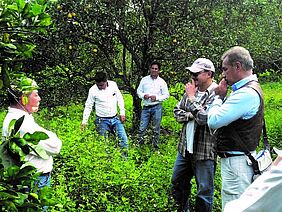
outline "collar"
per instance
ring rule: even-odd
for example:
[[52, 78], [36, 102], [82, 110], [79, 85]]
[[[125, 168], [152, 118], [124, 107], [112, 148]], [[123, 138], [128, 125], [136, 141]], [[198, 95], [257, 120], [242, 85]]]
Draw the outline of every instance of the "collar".
[[12, 107], [9, 107], [8, 110], [9, 112], [16, 113], [22, 115], [31, 115], [29, 113], [21, 109], [16, 108]]
[[239, 89], [245, 85], [249, 82], [252, 81], [258, 81], [258, 79], [256, 75], [257, 74], [253, 74], [235, 83], [231, 86], [232, 88], [232, 90], [233, 92]]

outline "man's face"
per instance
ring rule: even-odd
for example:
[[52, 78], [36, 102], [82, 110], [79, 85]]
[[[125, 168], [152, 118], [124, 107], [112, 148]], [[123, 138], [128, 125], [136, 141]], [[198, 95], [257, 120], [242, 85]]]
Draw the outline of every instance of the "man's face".
[[194, 73], [190, 72], [191, 76], [195, 83], [195, 87], [197, 87], [201, 88], [201, 86], [205, 85], [205, 84], [210, 77], [209, 72], [210, 71], [201, 70], [203, 71], [197, 72], [199, 73]]
[[28, 96], [28, 101], [26, 105], [24, 106], [27, 112], [30, 113], [37, 112], [39, 108], [39, 106], [41, 99], [39, 95], [37, 90], [35, 90], [31, 92]]
[[228, 58], [227, 57], [225, 58], [224, 59], [222, 63], [222, 73], [223, 77], [226, 81], [228, 85], [233, 85], [236, 81], [236, 67], [229, 64], [228, 62]]
[[101, 82], [97, 83], [96, 84], [99, 90], [105, 90], [108, 84], [106, 80], [105, 82]]
[[153, 64], [150, 69], [150, 74], [153, 79], [156, 79], [159, 75], [159, 68], [157, 64]]

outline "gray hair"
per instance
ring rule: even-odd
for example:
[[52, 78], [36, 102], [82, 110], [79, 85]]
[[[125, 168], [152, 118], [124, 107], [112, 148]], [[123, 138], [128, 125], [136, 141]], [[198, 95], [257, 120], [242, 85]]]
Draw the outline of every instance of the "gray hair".
[[239, 46], [235, 46], [224, 52], [224, 53], [221, 58], [223, 61], [226, 57], [227, 59], [228, 64], [233, 65], [234, 65], [235, 62], [239, 62], [241, 63], [244, 70], [249, 71], [247, 70], [252, 70], [254, 66], [254, 63], [248, 50], [243, 47]]

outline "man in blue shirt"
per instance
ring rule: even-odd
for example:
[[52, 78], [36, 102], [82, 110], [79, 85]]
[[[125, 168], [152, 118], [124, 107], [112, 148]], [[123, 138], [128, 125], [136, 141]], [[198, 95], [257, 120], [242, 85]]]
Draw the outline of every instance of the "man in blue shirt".
[[138, 87], [137, 92], [138, 96], [143, 100], [143, 111], [142, 109], [140, 124], [138, 132], [138, 143], [142, 145], [144, 142], [143, 137], [151, 120], [153, 124], [153, 134], [152, 143], [154, 148], [158, 150], [158, 146], [160, 134], [160, 125], [162, 118], [162, 102], [169, 97], [169, 93], [168, 89], [167, 84], [159, 75], [160, 71], [160, 63], [156, 62], [151, 62], [150, 75], [143, 77]]
[[[222, 208], [224, 208], [225, 204], [233, 199], [237, 199], [252, 182], [253, 171], [252, 166], [248, 165], [247, 160], [247, 156], [243, 153], [245, 151], [234, 137], [234, 133], [238, 134], [250, 152], [254, 154], [259, 142], [260, 135], [262, 130], [263, 110], [263, 98], [261, 89], [254, 89], [252, 85], [255, 84], [259, 87], [257, 76], [253, 74], [253, 61], [248, 50], [242, 47], [236, 46], [223, 53], [222, 61], [223, 78], [214, 92], [221, 97], [213, 101], [208, 113], [208, 124], [210, 128], [215, 129], [216, 145], [216, 150], [221, 159], [222, 194]], [[232, 91], [229, 97], [226, 99], [228, 85], [232, 87]]]

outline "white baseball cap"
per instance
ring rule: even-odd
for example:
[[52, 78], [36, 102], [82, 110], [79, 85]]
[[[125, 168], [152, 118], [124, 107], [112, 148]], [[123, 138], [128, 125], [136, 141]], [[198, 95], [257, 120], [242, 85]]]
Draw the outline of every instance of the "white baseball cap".
[[203, 58], [198, 58], [192, 65], [192, 66], [184, 68], [187, 70], [187, 69], [193, 73], [197, 73], [202, 71], [205, 70], [215, 72], [215, 69], [213, 64], [209, 59]]

